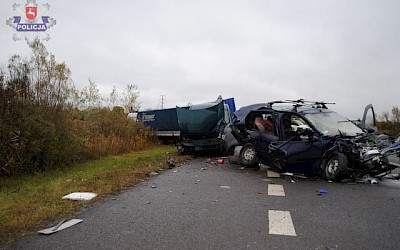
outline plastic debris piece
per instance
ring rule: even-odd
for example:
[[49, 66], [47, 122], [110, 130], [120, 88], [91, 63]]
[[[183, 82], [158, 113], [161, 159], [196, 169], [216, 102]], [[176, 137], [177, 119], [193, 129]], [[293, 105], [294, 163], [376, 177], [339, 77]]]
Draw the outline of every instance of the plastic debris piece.
[[70, 220], [65, 222], [65, 220], [60, 221], [56, 226], [45, 229], [38, 231], [38, 233], [46, 235], [52, 234], [64, 229], [70, 227], [79, 223], [83, 221], [82, 219], [72, 219]]
[[284, 173], [282, 174], [288, 176], [293, 176], [293, 173], [286, 172]]
[[241, 167], [238, 169], [243, 170], [245, 169], [245, 167]]
[[220, 188], [226, 189], [230, 189], [230, 186], [220, 186]]
[[320, 189], [319, 192], [321, 194], [327, 194], [328, 192], [328, 191], [324, 189]]
[[87, 201], [92, 199], [96, 197], [97, 195], [96, 193], [86, 192], [75, 192], [71, 193], [62, 197], [62, 199], [79, 200], [85, 200]]
[[156, 172], [152, 172], [148, 175], [158, 175], [160, 174]]
[[152, 185], [151, 188], [157, 188], [157, 186], [156, 185]]
[[295, 182], [292, 178], [291, 183], [295, 183]]
[[218, 159], [215, 161], [219, 164], [224, 164], [224, 159]]

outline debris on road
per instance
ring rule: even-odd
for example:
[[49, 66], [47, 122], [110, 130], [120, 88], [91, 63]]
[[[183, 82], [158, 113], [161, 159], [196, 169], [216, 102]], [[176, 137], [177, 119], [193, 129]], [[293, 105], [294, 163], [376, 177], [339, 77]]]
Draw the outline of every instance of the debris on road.
[[87, 201], [92, 199], [96, 197], [97, 195], [96, 193], [86, 192], [75, 192], [71, 193], [62, 197], [62, 199], [79, 200], [83, 200]]
[[39, 234], [42, 234], [47, 235], [52, 234], [67, 228], [75, 225], [83, 221], [82, 219], [72, 219], [66, 222], [65, 223], [66, 219], [63, 219], [55, 226], [45, 229], [38, 231]]
[[149, 174], [150, 176], [154, 175], [158, 175], [160, 174], [156, 172], [152, 172]]
[[224, 164], [224, 159], [223, 159], [220, 158], [215, 161], [219, 164]]
[[220, 186], [220, 188], [226, 189], [230, 189], [230, 186]]
[[367, 174], [365, 175], [361, 178], [357, 180], [358, 183], [373, 184], [378, 184], [378, 180], [377, 179], [370, 176], [370, 175]]
[[325, 189], [320, 189], [319, 191], [318, 189], [318, 194], [316, 195], [324, 195], [328, 193], [329, 192]]
[[152, 185], [151, 188], [157, 188], [157, 186], [156, 185]]
[[168, 156], [166, 160], [168, 167], [169, 168], [174, 168], [176, 166], [175, 163], [174, 159], [170, 156]]

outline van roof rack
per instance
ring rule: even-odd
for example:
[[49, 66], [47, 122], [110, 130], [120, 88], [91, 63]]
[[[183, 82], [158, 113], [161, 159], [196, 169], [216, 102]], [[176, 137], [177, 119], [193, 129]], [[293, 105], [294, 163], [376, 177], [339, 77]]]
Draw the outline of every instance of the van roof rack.
[[269, 102], [267, 106], [267, 108], [273, 108], [271, 107], [275, 104], [293, 104], [293, 108], [292, 111], [297, 111], [297, 108], [300, 107], [304, 106], [308, 107], [317, 108], [327, 109], [327, 104], [336, 104], [332, 102], [315, 101], [311, 101], [302, 99], [297, 99], [299, 100], [289, 100], [277, 101]]

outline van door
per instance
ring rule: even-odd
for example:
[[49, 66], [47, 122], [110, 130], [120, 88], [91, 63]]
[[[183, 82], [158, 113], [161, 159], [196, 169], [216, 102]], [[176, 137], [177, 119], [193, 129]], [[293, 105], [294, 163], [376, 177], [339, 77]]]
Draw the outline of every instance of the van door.
[[375, 114], [374, 109], [372, 104], [368, 104], [365, 108], [361, 124], [361, 128], [364, 129], [369, 130], [367, 129], [374, 130], [375, 132], [377, 131]]

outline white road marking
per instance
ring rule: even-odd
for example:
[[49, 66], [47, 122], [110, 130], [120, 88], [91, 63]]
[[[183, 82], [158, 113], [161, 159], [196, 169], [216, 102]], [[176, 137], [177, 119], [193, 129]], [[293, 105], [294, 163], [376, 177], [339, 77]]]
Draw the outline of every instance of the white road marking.
[[280, 178], [280, 174], [276, 172], [268, 170], [267, 171], [267, 176], [271, 178]]
[[268, 184], [268, 195], [273, 196], [285, 196], [285, 194], [284, 190], [283, 185], [272, 184]]
[[268, 210], [269, 222], [269, 234], [281, 235], [292, 236], [297, 236], [295, 230], [291, 217], [290, 212], [288, 211]]

